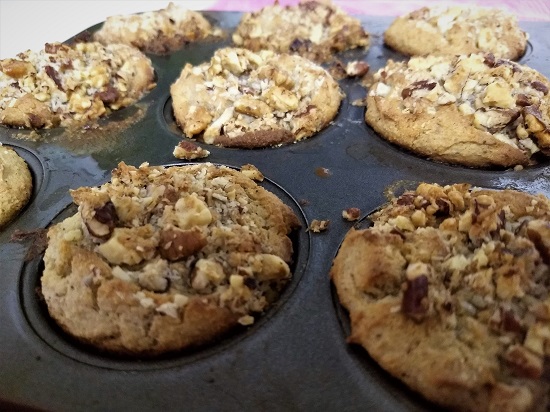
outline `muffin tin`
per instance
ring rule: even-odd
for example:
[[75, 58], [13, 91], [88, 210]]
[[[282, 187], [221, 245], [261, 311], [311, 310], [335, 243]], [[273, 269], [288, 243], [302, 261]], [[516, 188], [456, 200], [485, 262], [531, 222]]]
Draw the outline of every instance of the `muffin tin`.
[[[150, 55], [158, 77], [158, 86], [134, 106], [120, 110], [89, 128], [48, 130], [33, 132], [0, 127], [0, 142], [13, 147], [29, 163], [35, 187], [29, 204], [0, 234], [0, 409], [47, 410], [219, 410], [327, 410], [428, 411], [435, 407], [381, 369], [362, 348], [346, 344], [349, 327], [347, 315], [340, 306], [329, 280], [330, 265], [344, 236], [353, 224], [342, 219], [342, 209], [360, 207], [363, 217], [387, 201], [387, 196], [425, 181], [446, 184], [461, 182], [492, 188], [513, 188], [550, 196], [550, 168], [548, 162], [522, 170], [477, 170], [437, 163], [398, 149], [375, 134], [364, 122], [364, 107], [351, 105], [353, 101], [364, 97], [365, 91], [356, 78], [339, 81], [347, 96], [332, 124], [311, 139], [283, 147], [251, 150], [221, 148], [204, 145], [211, 153], [204, 161], [238, 168], [247, 163], [256, 165], [268, 179], [261, 184], [293, 208], [304, 226], [292, 235], [295, 248], [294, 278], [277, 303], [251, 327], [241, 329], [205, 347], [159, 358], [140, 360], [104, 355], [73, 341], [51, 321], [37, 291], [43, 266], [41, 257], [25, 258], [33, 240], [15, 242], [10, 239], [15, 230], [30, 231], [41, 229], [75, 212], [68, 190], [85, 185], [99, 185], [109, 180], [111, 170], [121, 161], [131, 164], [171, 165], [185, 163], [172, 157], [173, 148], [182, 138], [171, 111], [169, 88], [187, 62], [195, 64], [208, 60], [217, 48], [229, 45], [232, 31], [242, 14], [230, 12], [205, 12], [206, 17], [229, 33], [223, 40], [195, 43], [167, 56]], [[348, 51], [338, 56], [342, 61], [367, 60], [372, 72], [385, 65], [389, 58], [401, 60], [406, 58], [383, 46], [382, 34], [392, 19], [361, 17], [363, 25], [373, 36], [369, 51]], [[550, 25], [523, 21], [520, 26], [530, 34], [528, 50], [520, 61], [550, 77]], [[306, 231], [312, 219], [331, 220], [327, 231], [320, 233]]]

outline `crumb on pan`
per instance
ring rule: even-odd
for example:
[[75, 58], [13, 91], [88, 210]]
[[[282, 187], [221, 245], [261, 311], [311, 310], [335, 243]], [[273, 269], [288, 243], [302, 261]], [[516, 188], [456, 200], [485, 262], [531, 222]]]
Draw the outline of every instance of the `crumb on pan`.
[[349, 208], [342, 211], [342, 216], [345, 220], [350, 221], [355, 221], [359, 219], [361, 212], [362, 211], [358, 208], [352, 207], [353, 208]]
[[354, 106], [361, 106], [365, 107], [366, 105], [366, 98], [362, 98], [364, 99], [356, 99], [351, 102], [351, 105]]
[[313, 232], [316, 233], [322, 232], [327, 230], [330, 222], [330, 220], [323, 220], [313, 219], [308, 229]]
[[330, 176], [332, 173], [330, 170], [330, 169], [323, 167], [317, 167], [315, 170], [315, 174], [319, 177], [325, 178]]
[[368, 73], [370, 67], [368, 63], [364, 61], [350, 61], [346, 66], [345, 71], [348, 77], [359, 77], [363, 76]]
[[337, 52], [358, 48], [365, 50], [370, 46], [370, 36], [358, 19], [349, 15], [341, 8], [329, 1], [302, 1], [295, 5], [284, 6], [277, 3], [266, 6], [257, 12], [245, 13], [238, 26], [232, 36], [232, 40], [236, 45], [256, 51], [263, 49], [268, 49], [283, 53], [295, 53], [314, 61], [321, 62], [332, 60]]
[[182, 140], [174, 149], [173, 154], [177, 159], [191, 160], [209, 157], [210, 152], [196, 144], [188, 141]]

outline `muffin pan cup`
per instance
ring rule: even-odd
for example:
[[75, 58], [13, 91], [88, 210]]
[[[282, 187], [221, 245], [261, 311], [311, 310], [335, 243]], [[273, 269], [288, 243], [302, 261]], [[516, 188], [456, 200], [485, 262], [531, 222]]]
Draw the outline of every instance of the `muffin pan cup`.
[[[41, 256], [26, 262], [25, 256], [32, 241], [11, 242], [13, 231], [42, 229], [74, 212], [68, 189], [99, 185], [109, 180], [111, 170], [121, 161], [137, 166], [145, 161], [152, 165], [186, 164], [172, 157], [173, 148], [183, 137], [172, 116], [169, 89], [186, 62], [197, 64], [207, 60], [217, 48], [230, 45], [230, 35], [242, 14], [229, 12], [204, 12], [211, 21], [225, 29], [229, 36], [221, 40], [195, 43], [167, 56], [150, 55], [158, 77], [158, 86], [135, 105], [121, 110], [87, 128], [42, 130], [34, 132], [0, 127], [0, 142], [14, 147], [28, 161], [35, 185], [30, 203], [0, 234], [0, 409], [79, 410], [193, 410], [202, 411], [267, 410], [328, 410], [427, 411], [436, 408], [381, 369], [362, 348], [346, 344], [348, 321], [331, 287], [328, 270], [346, 232], [355, 224], [342, 219], [342, 211], [353, 206], [361, 209], [363, 217], [386, 202], [388, 194], [410, 188], [423, 181], [447, 184], [466, 182], [476, 186], [518, 189], [550, 196], [550, 162], [519, 170], [478, 170], [432, 162], [402, 150], [380, 138], [364, 121], [364, 107], [351, 105], [366, 94], [356, 78], [339, 81], [346, 95], [336, 119], [316, 136], [295, 144], [274, 148], [243, 150], [201, 145], [212, 153], [204, 161], [238, 168], [247, 163], [255, 165], [269, 180], [263, 186], [279, 195], [300, 216], [303, 226], [293, 237], [297, 252], [294, 269], [296, 274], [279, 301], [253, 327], [243, 329], [205, 347], [159, 358], [136, 360], [100, 354], [71, 340], [50, 320], [36, 290], [42, 269]], [[366, 60], [372, 73], [385, 65], [389, 58], [402, 60], [407, 58], [383, 46], [383, 32], [393, 19], [361, 17], [364, 26], [372, 35], [372, 45], [367, 52], [356, 50], [337, 55], [341, 61]], [[550, 77], [550, 25], [524, 21], [519, 25], [530, 34], [530, 45], [521, 62]], [[313, 219], [331, 220], [327, 231], [316, 234], [305, 230]]]

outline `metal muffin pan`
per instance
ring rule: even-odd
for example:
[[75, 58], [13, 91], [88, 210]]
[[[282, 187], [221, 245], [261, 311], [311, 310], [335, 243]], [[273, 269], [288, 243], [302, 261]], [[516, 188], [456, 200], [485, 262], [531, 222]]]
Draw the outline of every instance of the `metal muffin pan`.
[[[41, 256], [26, 262], [25, 257], [32, 241], [14, 242], [10, 239], [15, 230], [31, 231], [44, 228], [74, 212], [68, 189], [108, 182], [111, 170], [121, 161], [136, 166], [146, 161], [153, 165], [183, 164], [172, 157], [173, 147], [183, 138], [172, 117], [169, 88], [186, 62], [196, 64], [207, 60], [217, 48], [229, 45], [231, 32], [238, 23], [242, 13], [204, 12], [210, 20], [229, 32], [225, 40], [195, 43], [167, 56], [150, 55], [158, 77], [158, 86], [134, 106], [120, 110], [97, 122], [98, 127], [31, 132], [0, 127], [0, 142], [14, 147], [29, 164], [35, 186], [31, 200], [22, 212], [0, 232], [0, 410], [102, 411], [107, 410], [168, 410], [219, 411], [249, 410], [426, 411], [436, 408], [380, 368], [361, 347], [346, 344], [349, 325], [347, 314], [340, 306], [330, 282], [328, 270], [343, 238], [353, 224], [342, 219], [342, 209], [360, 207], [363, 216], [386, 202], [388, 193], [411, 187], [422, 181], [446, 184], [465, 182], [491, 188], [513, 188], [550, 196], [550, 162], [521, 170], [477, 170], [433, 162], [402, 150], [382, 139], [364, 121], [364, 108], [351, 104], [366, 93], [355, 78], [339, 81], [346, 96], [333, 123], [317, 135], [299, 143], [276, 148], [244, 150], [202, 145], [212, 153], [205, 161], [238, 168], [247, 163], [255, 164], [267, 178], [263, 185], [295, 210], [304, 227], [292, 235], [295, 247], [294, 277], [278, 302], [252, 327], [240, 329], [205, 347], [158, 358], [139, 360], [105, 355], [77, 343], [61, 331], [49, 317], [37, 291], [43, 266]], [[341, 61], [367, 60], [372, 72], [385, 65], [388, 59], [406, 59], [383, 45], [382, 34], [393, 19], [360, 17], [365, 28], [373, 35], [369, 51], [349, 51], [337, 56]], [[520, 26], [530, 34], [529, 50], [520, 61], [550, 77], [550, 25], [523, 21]], [[330, 219], [329, 230], [318, 234], [305, 231], [312, 219]]]

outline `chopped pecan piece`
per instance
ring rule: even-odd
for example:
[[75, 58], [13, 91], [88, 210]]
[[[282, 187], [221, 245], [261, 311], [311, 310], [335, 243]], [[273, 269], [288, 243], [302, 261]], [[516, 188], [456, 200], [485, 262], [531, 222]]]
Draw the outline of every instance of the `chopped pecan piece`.
[[543, 83], [539, 81], [535, 81], [531, 82], [531, 87], [532, 87], [536, 90], [541, 92], [545, 95], [548, 94], [549, 90], [547, 86]]
[[434, 89], [436, 87], [436, 83], [435, 82], [431, 82], [427, 80], [420, 80], [422, 81], [417, 81], [413, 83], [408, 87], [403, 89], [401, 95], [403, 99], [410, 97], [415, 90], [425, 89], [430, 90]]
[[58, 74], [56, 70], [52, 67], [50, 66], [46, 66], [45, 69], [46, 74], [52, 79], [58, 88], [59, 90], [63, 91], [64, 89]]
[[529, 106], [532, 104], [531, 100], [529, 96], [524, 94], [519, 94], [517, 95], [516, 96], [516, 105], [522, 107]]
[[428, 310], [428, 279], [426, 275], [421, 275], [407, 280], [407, 287], [403, 295], [401, 310], [407, 316], [417, 321], [422, 321]]
[[311, 47], [312, 43], [309, 39], [305, 39], [295, 38], [291, 43], [289, 47], [290, 52], [295, 52], [299, 54], [301, 54], [307, 52]]
[[116, 102], [120, 95], [117, 89], [111, 86], [108, 86], [106, 90], [99, 93], [98, 94], [99, 99], [103, 102], [107, 104], [111, 104], [115, 102]]
[[367, 74], [370, 68], [369, 64], [363, 61], [353, 61], [348, 63], [345, 70], [347, 75], [347, 76], [352, 77], [365, 76], [363, 75]]
[[518, 345], [512, 345], [507, 351], [504, 357], [513, 374], [518, 377], [523, 377], [531, 379], [538, 379], [541, 377], [543, 370], [543, 359], [522, 346]]
[[406, 193], [397, 198], [397, 202], [396, 200], [397, 205], [413, 205], [416, 197], [416, 195], [412, 193]]
[[53, 54], [57, 53], [57, 52], [61, 46], [61, 44], [59, 43], [46, 43], [44, 49], [46, 53]]
[[342, 217], [346, 220], [351, 221], [355, 221], [359, 219], [361, 212], [359, 208], [351, 207], [353, 208], [349, 208], [342, 211]]
[[485, 55], [484, 62], [488, 67], [493, 68], [496, 66], [496, 61], [495, 56], [491, 53], [486, 53]]
[[539, 220], [533, 220], [535, 221], [530, 221], [527, 225], [526, 233], [528, 238], [532, 241], [535, 246], [540, 254], [543, 260], [546, 264], [550, 264], [550, 225], [546, 222]]
[[200, 230], [196, 228], [189, 230], [183, 230], [173, 227], [162, 230], [159, 246], [159, 252], [162, 257], [170, 261], [175, 261], [192, 255], [201, 250], [207, 243], [206, 239]]
[[501, 324], [500, 326], [503, 331], [517, 333], [522, 333], [523, 329], [521, 322], [512, 310], [501, 309]]
[[83, 212], [83, 220], [91, 235], [101, 239], [106, 239], [110, 237], [118, 221], [118, 216], [114, 205], [110, 200], [103, 205], [94, 209], [93, 213], [90, 216]]

